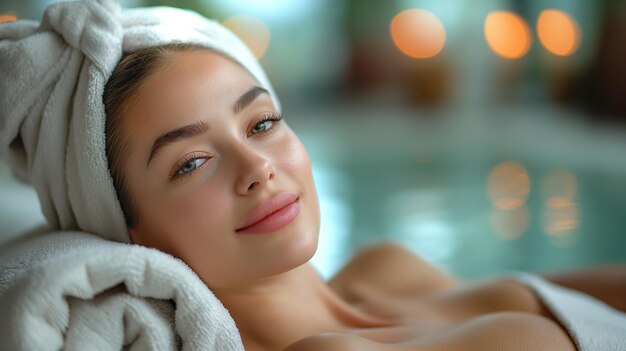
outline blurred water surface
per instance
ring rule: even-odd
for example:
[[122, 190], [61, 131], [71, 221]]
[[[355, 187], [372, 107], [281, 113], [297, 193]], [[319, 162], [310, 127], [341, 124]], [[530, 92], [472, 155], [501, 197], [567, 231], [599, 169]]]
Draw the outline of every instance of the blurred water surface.
[[[397, 242], [420, 254], [439, 267], [459, 276], [469, 278], [490, 276], [509, 270], [544, 271], [626, 261], [626, 133], [620, 128], [594, 128], [583, 118], [574, 112], [555, 108], [528, 109], [511, 106], [498, 109], [484, 108], [425, 112], [421, 116], [413, 109], [387, 111], [384, 106], [366, 106], [334, 108], [295, 118], [291, 124], [309, 148], [316, 170], [316, 177], [323, 211], [320, 250], [314, 262], [325, 276], [330, 276], [360, 247], [383, 241]], [[470, 127], [468, 119], [486, 128]]]

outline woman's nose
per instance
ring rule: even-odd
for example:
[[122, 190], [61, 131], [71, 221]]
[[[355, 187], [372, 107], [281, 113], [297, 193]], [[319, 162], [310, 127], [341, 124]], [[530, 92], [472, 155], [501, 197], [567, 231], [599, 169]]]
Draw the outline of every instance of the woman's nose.
[[247, 149], [240, 151], [238, 156], [239, 160], [237, 167], [239, 167], [239, 174], [236, 185], [236, 191], [241, 195], [247, 195], [267, 185], [267, 183], [275, 177], [275, 170], [269, 159], [255, 150]]

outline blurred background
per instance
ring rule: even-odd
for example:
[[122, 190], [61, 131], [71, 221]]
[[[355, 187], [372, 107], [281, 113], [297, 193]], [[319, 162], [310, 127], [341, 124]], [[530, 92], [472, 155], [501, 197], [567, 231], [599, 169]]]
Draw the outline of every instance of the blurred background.
[[[249, 45], [268, 73], [282, 101], [285, 117], [311, 153], [322, 211], [320, 246], [313, 262], [324, 278], [334, 273], [361, 247], [383, 241], [398, 242], [449, 273], [468, 279], [487, 277], [511, 270], [546, 271], [626, 261], [626, 1], [568, 0], [398, 0], [376, 1], [338, 0], [130, 0], [121, 2], [126, 7], [168, 5], [195, 10], [228, 26]], [[34, 191], [14, 181], [7, 166], [0, 163], [0, 198], [0, 224], [3, 242], [43, 222]], [[1, 0], [0, 21], [40, 19], [46, 6], [54, 1]]]

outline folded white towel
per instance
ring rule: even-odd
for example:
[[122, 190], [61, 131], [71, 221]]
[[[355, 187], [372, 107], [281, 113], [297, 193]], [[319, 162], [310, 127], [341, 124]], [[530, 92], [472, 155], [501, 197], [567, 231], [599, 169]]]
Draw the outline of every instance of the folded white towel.
[[247, 69], [260, 85], [269, 91], [278, 109], [279, 104], [268, 79], [253, 54], [236, 36], [221, 25], [192, 12], [173, 8], [162, 7], [122, 10], [116, 0], [86, 0], [54, 3], [48, 7], [41, 22], [23, 20], [0, 24], [0, 156], [8, 161], [17, 177], [34, 186], [40, 199], [42, 210], [49, 224], [55, 229], [87, 231], [116, 241], [129, 242], [124, 219], [108, 168], [105, 146], [105, 113], [102, 99], [105, 85], [123, 53], [174, 42], [194, 44], [222, 53]]
[[184, 350], [243, 350], [243, 345], [234, 322], [223, 306], [194, 272], [180, 260], [160, 251], [139, 246], [114, 242], [89, 234], [77, 232], [54, 232], [25, 237], [0, 249], [0, 350], [122, 350], [172, 350], [180, 347]]

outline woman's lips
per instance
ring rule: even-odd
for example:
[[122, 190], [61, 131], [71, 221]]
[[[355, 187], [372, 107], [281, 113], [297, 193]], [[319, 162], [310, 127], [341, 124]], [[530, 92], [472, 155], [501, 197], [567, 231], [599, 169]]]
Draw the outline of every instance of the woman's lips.
[[254, 208], [243, 227], [236, 230], [237, 233], [266, 233], [275, 231], [289, 224], [298, 216], [300, 208], [299, 203], [299, 199], [296, 194], [289, 192], [281, 192], [275, 196], [262, 202]]

